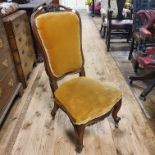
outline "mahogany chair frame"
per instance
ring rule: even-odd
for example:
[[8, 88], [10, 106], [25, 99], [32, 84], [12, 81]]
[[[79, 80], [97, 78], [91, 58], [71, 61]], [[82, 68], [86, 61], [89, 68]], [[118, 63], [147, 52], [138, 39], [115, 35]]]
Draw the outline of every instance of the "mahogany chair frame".
[[[78, 12], [76, 10], [75, 12], [79, 19], [80, 23], [80, 29], [81, 47], [81, 51], [82, 55], [83, 63], [80, 69], [72, 72], [67, 73], [58, 79], [52, 72], [49, 65], [47, 56], [43, 45], [39, 35], [36, 28], [35, 19], [37, 16], [46, 12], [46, 6], [42, 6], [42, 8], [40, 8], [33, 13], [31, 17], [31, 23], [34, 34], [38, 43], [39, 43], [42, 53], [44, 61], [45, 67], [46, 72], [49, 78], [51, 89], [54, 96], [54, 93], [58, 87], [57, 82], [57, 81], [61, 79], [65, 76], [72, 73], [74, 74], [79, 73], [79, 76], [85, 76], [84, 63], [84, 59], [82, 49], [82, 35], [81, 24], [81, 20]], [[94, 124], [102, 120], [108, 116], [112, 113], [112, 117], [113, 117], [115, 123], [115, 127], [118, 127], [118, 124], [120, 120], [120, 117], [117, 116], [117, 114], [120, 109], [122, 101], [121, 99], [114, 105], [112, 109], [105, 114], [84, 124], [78, 125], [73, 123], [73, 122], [70, 116], [64, 108], [58, 104], [60, 102], [54, 97], [54, 106], [52, 111], [51, 114], [54, 120], [56, 113], [59, 108], [67, 114], [73, 126], [75, 131], [77, 134], [77, 142], [76, 151], [80, 153], [82, 150], [84, 146], [83, 143], [83, 139], [84, 131], [87, 125], [88, 126]], [[71, 9], [60, 5], [58, 5], [56, 6], [59, 11], [74, 11]], [[60, 10], [60, 9], [64, 9], [65, 10]]]

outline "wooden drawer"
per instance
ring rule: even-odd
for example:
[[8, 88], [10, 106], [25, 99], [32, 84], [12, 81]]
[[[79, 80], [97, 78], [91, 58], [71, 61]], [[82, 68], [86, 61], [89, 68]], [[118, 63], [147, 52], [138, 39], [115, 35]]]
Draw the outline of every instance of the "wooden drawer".
[[16, 73], [15, 69], [12, 69], [8, 75], [3, 79], [5, 80], [0, 81], [0, 111], [1, 111], [10, 99], [10, 98], [13, 94], [15, 89], [16, 89], [18, 83], [16, 82], [18, 82], [16, 77]]
[[2, 55], [4, 56], [0, 56], [0, 80], [2, 80], [11, 69], [13, 66], [13, 61], [12, 57], [9, 52], [8, 50], [7, 52]]

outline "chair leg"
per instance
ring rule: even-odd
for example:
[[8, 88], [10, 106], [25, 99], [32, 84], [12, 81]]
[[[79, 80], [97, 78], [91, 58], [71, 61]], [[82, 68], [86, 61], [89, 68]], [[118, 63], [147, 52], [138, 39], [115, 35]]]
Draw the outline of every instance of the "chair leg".
[[133, 61], [134, 65], [133, 63], [134, 72], [137, 73], [138, 72], [139, 64], [136, 60], [134, 63]]
[[113, 111], [112, 112], [112, 116], [114, 120], [115, 124], [115, 127], [118, 128], [119, 120], [120, 122], [121, 118], [117, 116], [118, 113], [121, 107], [122, 101], [121, 99], [114, 107]]
[[107, 28], [106, 27], [105, 25], [104, 27], [103, 34], [103, 38], [105, 38]]
[[54, 106], [51, 112], [51, 114], [54, 121], [55, 117], [56, 113], [59, 108], [58, 104], [54, 102]]
[[81, 152], [84, 146], [83, 143], [83, 138], [85, 127], [85, 125], [75, 125], [73, 124], [75, 132], [77, 133], [77, 139], [78, 137], [77, 141], [78, 140], [76, 147], [76, 150], [79, 154]]
[[103, 28], [103, 24], [101, 24], [100, 33], [101, 33]]
[[147, 85], [147, 86], [143, 91], [140, 96], [141, 99], [145, 100], [147, 95], [148, 95], [155, 86], [155, 79], [154, 79], [150, 81], [149, 82]]
[[[135, 81], [139, 81], [148, 80], [154, 77], [155, 76], [155, 72], [151, 72], [151, 73], [141, 76], [130, 76], [129, 79], [130, 80], [132, 81], [130, 82]], [[132, 84], [132, 83], [131, 82], [131, 84]]]
[[127, 39], [127, 43], [128, 43], [131, 37], [132, 33], [132, 29], [130, 28], [128, 32]]
[[128, 60], [131, 60], [132, 55], [134, 48], [134, 39], [133, 37], [131, 44], [130, 52], [129, 53]]
[[110, 29], [108, 30], [107, 31], [107, 35], [106, 42], [107, 46], [107, 50], [108, 52], [110, 48], [110, 44], [111, 34], [111, 29]]
[[130, 35], [130, 30], [128, 30], [127, 38], [126, 42], [127, 40], [127, 43], [129, 43]]

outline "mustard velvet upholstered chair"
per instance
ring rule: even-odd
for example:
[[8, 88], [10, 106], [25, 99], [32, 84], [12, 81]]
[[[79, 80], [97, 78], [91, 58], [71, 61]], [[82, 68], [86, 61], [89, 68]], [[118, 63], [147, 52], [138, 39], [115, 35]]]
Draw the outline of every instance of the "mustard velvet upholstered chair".
[[[54, 107], [51, 113], [54, 120], [56, 112], [59, 108], [65, 112], [68, 116], [77, 134], [77, 146], [76, 148], [77, 152], [81, 152], [83, 147], [83, 137], [84, 131], [86, 126], [93, 124], [103, 119], [112, 113], [113, 118], [115, 123], [115, 126], [118, 127], [118, 123], [120, 119], [117, 114], [121, 106], [121, 94], [120, 90], [107, 83], [101, 83], [90, 78], [85, 77], [84, 64], [84, 60], [82, 51], [81, 22], [79, 14], [75, 11], [66, 8], [61, 6], [57, 6], [58, 11], [54, 12], [45, 9], [46, 5], [40, 9], [34, 12], [31, 17], [31, 22], [33, 31], [36, 38], [41, 48], [44, 60], [45, 68], [49, 78], [51, 88], [54, 95]], [[79, 77], [68, 80], [58, 87], [57, 81], [69, 73], [79, 73]]]

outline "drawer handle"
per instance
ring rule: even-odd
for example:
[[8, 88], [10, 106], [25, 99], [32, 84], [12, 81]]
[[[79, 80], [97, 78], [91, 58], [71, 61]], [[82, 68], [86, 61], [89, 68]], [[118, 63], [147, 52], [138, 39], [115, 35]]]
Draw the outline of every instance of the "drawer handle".
[[3, 46], [3, 42], [1, 38], [0, 39], [0, 48], [4, 47]]
[[8, 61], [8, 59], [5, 59], [2, 63], [3, 66], [8, 67], [9, 66]]
[[0, 97], [2, 97], [2, 88], [0, 88]]
[[14, 86], [14, 82], [12, 78], [11, 78], [9, 82], [8, 81], [8, 86], [13, 87]]

